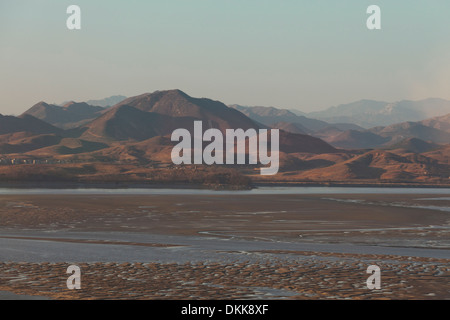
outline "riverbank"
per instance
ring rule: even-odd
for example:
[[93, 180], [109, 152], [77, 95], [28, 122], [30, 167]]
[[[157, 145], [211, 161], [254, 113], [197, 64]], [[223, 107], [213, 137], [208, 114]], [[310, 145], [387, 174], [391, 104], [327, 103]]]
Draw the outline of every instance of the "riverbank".
[[252, 190], [260, 188], [269, 188], [308, 187], [342, 187], [381, 188], [441, 188], [443, 189], [450, 188], [450, 184], [429, 184], [407, 183], [380, 183], [358, 182], [284, 182], [280, 181], [270, 182], [261, 182], [253, 183], [249, 186], [223, 185], [208, 185], [196, 183], [169, 183], [137, 182], [133, 181], [129, 182], [122, 181], [118, 182], [99, 182], [55, 181], [30, 181], [26, 182], [20, 181], [10, 181], [4, 182], [0, 181], [0, 188], [23, 189], [34, 189], [38, 188], [43, 189], [164, 189], [219, 190]]

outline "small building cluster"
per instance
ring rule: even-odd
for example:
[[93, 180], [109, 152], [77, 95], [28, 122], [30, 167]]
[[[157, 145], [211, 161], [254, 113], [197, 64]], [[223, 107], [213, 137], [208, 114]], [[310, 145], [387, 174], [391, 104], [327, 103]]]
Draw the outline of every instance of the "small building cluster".
[[0, 165], [10, 165], [31, 164], [60, 164], [73, 163], [76, 162], [72, 160], [68, 160], [48, 159], [39, 159], [9, 158], [0, 158]]

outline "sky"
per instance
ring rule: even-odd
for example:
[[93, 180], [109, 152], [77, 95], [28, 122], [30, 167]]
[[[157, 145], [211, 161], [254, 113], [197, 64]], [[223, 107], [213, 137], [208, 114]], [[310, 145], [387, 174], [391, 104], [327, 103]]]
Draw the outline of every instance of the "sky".
[[[0, 0], [0, 114], [20, 114], [38, 102], [59, 103], [70, 100], [81, 101], [105, 98], [114, 95], [132, 96], [157, 90], [180, 89], [193, 97], [205, 97], [231, 104], [272, 106], [309, 112], [362, 99], [372, 99], [392, 102], [405, 99], [418, 100], [430, 97], [450, 99], [450, 1], [446, 0], [369, 0], [316, 0], [147, 0], [95, 0]], [[367, 7], [374, 4], [381, 8], [381, 30], [370, 30], [366, 28]], [[81, 30], [68, 30], [66, 8], [73, 3], [81, 8]]]

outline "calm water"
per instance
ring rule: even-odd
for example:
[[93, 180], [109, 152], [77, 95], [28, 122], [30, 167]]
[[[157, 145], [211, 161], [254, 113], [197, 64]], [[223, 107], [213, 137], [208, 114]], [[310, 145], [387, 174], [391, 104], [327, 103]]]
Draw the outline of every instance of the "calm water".
[[42, 188], [30, 189], [0, 188], [0, 195], [18, 195], [41, 194], [47, 195], [56, 194], [80, 195], [85, 194], [97, 194], [106, 195], [110, 194], [141, 195], [221, 195], [240, 194], [244, 195], [263, 194], [437, 194], [450, 195], [450, 188], [410, 188], [354, 187], [262, 187], [251, 190], [243, 190], [235, 191], [223, 190], [219, 191], [203, 189], [168, 189], [134, 188], [115, 189], [93, 188], [65, 189], [50, 189]]
[[157, 243], [177, 245], [181, 246], [167, 248], [139, 246], [116, 244], [106, 244], [67, 242], [30, 239], [16, 239], [0, 238], [0, 260], [6, 262], [10, 261], [31, 262], [63, 262], [67, 261], [88, 262], [145, 262], [178, 263], [209, 261], [223, 261], [229, 263], [237, 261], [251, 261], [272, 260], [276, 257], [292, 261], [297, 261], [301, 259], [299, 256], [282, 254], [250, 254], [264, 250], [283, 250], [362, 254], [377, 254], [446, 259], [450, 259], [450, 250], [446, 249], [406, 247], [398, 246], [397, 242], [394, 246], [365, 245], [346, 243], [307, 243], [299, 241], [267, 241], [240, 239], [232, 237], [228, 238], [149, 234], [118, 232], [96, 232], [34, 231], [29, 230], [20, 232], [3, 232], [3, 235], [22, 237], [40, 237], [62, 239], [82, 240], [89, 239], [146, 243]]

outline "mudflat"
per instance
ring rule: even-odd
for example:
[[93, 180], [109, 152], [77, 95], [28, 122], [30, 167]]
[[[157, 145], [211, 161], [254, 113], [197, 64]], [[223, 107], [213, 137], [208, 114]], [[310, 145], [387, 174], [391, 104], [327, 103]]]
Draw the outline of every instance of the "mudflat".
[[[0, 290], [26, 295], [46, 296], [55, 299], [241, 299], [246, 298], [269, 299], [423, 299], [450, 298], [449, 270], [450, 254], [450, 199], [442, 195], [349, 194], [275, 195], [94, 195], [0, 195]], [[78, 264], [82, 271], [82, 290], [68, 290], [66, 268], [72, 264]], [[382, 288], [370, 291], [366, 285], [368, 265], [377, 265], [381, 268]]]

